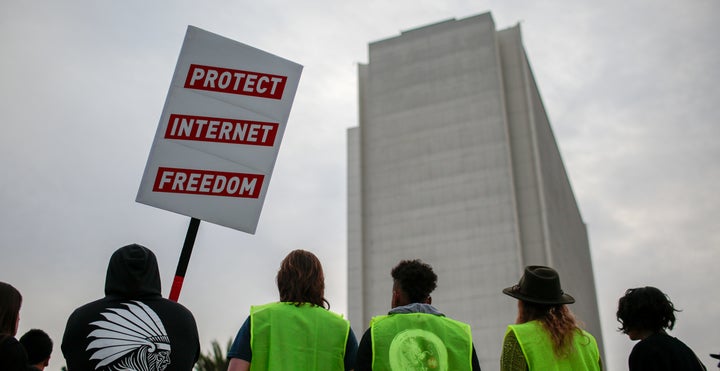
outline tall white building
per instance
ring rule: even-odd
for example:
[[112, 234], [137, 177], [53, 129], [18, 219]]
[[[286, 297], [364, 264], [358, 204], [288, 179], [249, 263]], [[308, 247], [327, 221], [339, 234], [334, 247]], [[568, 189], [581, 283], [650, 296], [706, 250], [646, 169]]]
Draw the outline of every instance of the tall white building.
[[516, 300], [502, 294], [501, 289], [516, 284], [527, 264], [550, 265], [559, 271], [564, 289], [578, 300], [570, 307], [603, 347], [595, 287], [586, 227], [582, 219], [522, 43], [520, 26], [497, 31], [491, 15], [487, 13], [459, 20], [454, 19], [403, 32], [398, 36], [369, 44], [369, 62], [359, 66], [359, 126], [348, 130], [348, 313], [355, 332], [360, 336], [374, 315], [385, 314], [390, 308], [392, 281], [390, 271], [400, 260], [418, 258], [432, 265], [438, 276], [438, 287], [433, 294], [433, 305], [450, 317], [471, 324], [475, 346], [483, 369], [493, 370], [498, 367], [504, 330], [516, 317]]

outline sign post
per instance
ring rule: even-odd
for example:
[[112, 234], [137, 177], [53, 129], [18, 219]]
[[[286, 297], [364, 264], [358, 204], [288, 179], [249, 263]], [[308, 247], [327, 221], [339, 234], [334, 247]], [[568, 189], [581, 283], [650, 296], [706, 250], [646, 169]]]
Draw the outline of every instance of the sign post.
[[136, 199], [138, 202], [191, 217], [187, 233], [170, 296], [177, 301], [201, 219], [254, 235], [302, 70], [301, 65], [252, 47], [189, 25], [183, 44]]
[[197, 233], [200, 224], [200, 220], [195, 218], [191, 218], [183, 247], [181, 253], [173, 282], [169, 296], [170, 300], [177, 302], [179, 298], [179, 296], [187, 269]]

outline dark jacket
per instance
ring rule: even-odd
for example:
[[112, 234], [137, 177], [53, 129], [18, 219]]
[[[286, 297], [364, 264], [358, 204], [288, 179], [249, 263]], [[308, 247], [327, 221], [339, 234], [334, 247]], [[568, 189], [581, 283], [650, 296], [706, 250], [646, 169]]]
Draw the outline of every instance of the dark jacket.
[[190, 371], [197, 360], [200, 352], [196, 322], [191, 312], [178, 303], [162, 298], [159, 272], [156, 258], [151, 250], [136, 244], [119, 248], [112, 256], [108, 266], [105, 287], [105, 297], [80, 307], [71, 314], [67, 322], [61, 346], [69, 371], [130, 369], [141, 370], [173, 371], [177, 370]]
[[660, 332], [652, 335], [638, 342], [633, 348], [628, 361], [630, 371], [675, 371], [679, 370], [688, 371], [702, 371], [707, 370], [705, 366], [688, 346], [678, 339], [669, 335], [664, 332]]
[[27, 366], [27, 355], [22, 345], [12, 336], [5, 334], [0, 334], [0, 370], [5, 371], [25, 371]]

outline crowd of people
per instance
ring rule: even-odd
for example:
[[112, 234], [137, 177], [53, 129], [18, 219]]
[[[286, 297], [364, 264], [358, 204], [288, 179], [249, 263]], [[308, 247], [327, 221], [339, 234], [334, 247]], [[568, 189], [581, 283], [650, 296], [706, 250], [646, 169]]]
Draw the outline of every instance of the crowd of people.
[[47, 333], [39, 329], [31, 329], [21, 336], [19, 340], [15, 338], [20, 320], [19, 314], [22, 302], [22, 296], [16, 288], [4, 282], [0, 282], [0, 370], [5, 371], [25, 370], [34, 371], [41, 371], [49, 365], [53, 344]]
[[[276, 278], [279, 301], [251, 307], [228, 352], [228, 371], [263, 370], [366, 370], [410, 371], [421, 370], [446, 371], [481, 370], [470, 325], [446, 316], [432, 304], [432, 293], [437, 286], [437, 276], [430, 265], [418, 259], [400, 261], [390, 272], [393, 282], [389, 313], [372, 318], [359, 343], [348, 320], [330, 310], [324, 294], [324, 276], [321, 263], [312, 252], [295, 249], [282, 260]], [[69, 317], [61, 343], [61, 349], [69, 371], [100, 370], [192, 370], [200, 355], [197, 325], [191, 312], [182, 305], [161, 297], [159, 271], [155, 254], [144, 246], [133, 244], [115, 250], [108, 265], [104, 297], [77, 308]], [[518, 283], [501, 291], [517, 301], [517, 319], [508, 326], [503, 338], [500, 371], [603, 370], [603, 362], [594, 336], [583, 329], [568, 306], [576, 300], [563, 290], [558, 272], [549, 266], [526, 266]], [[706, 370], [702, 362], [686, 344], [666, 332], [675, 326], [677, 310], [666, 294], [654, 287], [629, 288], [618, 302], [617, 316], [621, 332], [637, 342], [628, 359], [629, 371]], [[49, 365], [53, 342], [43, 330], [33, 329], [16, 339], [23, 295], [11, 285], [0, 281], [0, 371], [42, 370]]]

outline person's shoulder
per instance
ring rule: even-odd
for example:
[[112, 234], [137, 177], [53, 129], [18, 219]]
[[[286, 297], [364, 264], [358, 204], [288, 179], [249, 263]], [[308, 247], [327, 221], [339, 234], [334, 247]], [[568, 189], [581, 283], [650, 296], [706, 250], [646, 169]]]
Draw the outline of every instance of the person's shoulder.
[[[7, 364], [11, 364], [16, 361], [19, 364], [24, 364], [27, 360], [27, 356], [24, 348], [20, 342], [16, 338], [12, 336], [4, 336], [0, 341], [0, 366], [4, 366], [5, 362], [11, 362]], [[0, 367], [1, 370], [4, 367]]]
[[361, 337], [361, 342], [362, 340], [363, 339], [370, 338], [372, 334], [372, 328], [370, 327], [368, 327], [363, 333]]
[[[630, 364], [642, 364], [649, 363], [657, 365], [660, 364], [675, 364], [675, 362], [690, 362], [690, 364], [695, 364], [697, 358], [693, 351], [684, 343], [680, 340], [667, 334], [654, 334], [638, 342], [633, 348], [629, 357]], [[674, 368], [677, 369], [690, 369], [688, 368]]]
[[195, 323], [195, 318], [191, 311], [182, 304], [157, 296], [158, 297], [138, 298], [130, 298], [106, 297], [86, 304], [74, 310], [68, 318], [68, 325], [77, 322], [86, 322], [89, 320], [95, 320], [102, 312], [118, 310], [134, 310], [141, 307], [143, 311], [150, 310], [161, 318], [169, 317], [187, 320]]
[[154, 310], [161, 316], [167, 315], [180, 316], [192, 319], [194, 322], [194, 316], [192, 312], [186, 307], [182, 304], [162, 297], [147, 299], [139, 299], [134, 301], [136, 302], [143, 303]]
[[580, 329], [580, 331], [579, 335], [592, 340], [593, 342], [597, 343], [597, 341], [594, 335], [588, 331], [584, 330], [585, 329]]
[[340, 313], [338, 313], [322, 307], [315, 307], [320, 309], [317, 311], [322, 315], [333, 318], [336, 320], [346, 322], [350, 323], [348, 322], [350, 321], [346, 318]]
[[637, 355], [653, 353], [661, 353], [670, 346], [672, 342], [671, 337], [667, 335], [663, 334], [655, 334], [648, 337], [637, 342], [633, 347], [631, 353]]
[[7, 335], [1, 334], [0, 337], [0, 349], [12, 349], [21, 346], [19, 342], [15, 337]]
[[466, 322], [449, 317], [442, 315], [436, 315], [436, 316], [444, 319], [456, 324], [464, 326], [471, 326]]
[[666, 345], [674, 343], [679, 340], [665, 333], [658, 333], [649, 336], [643, 340], [639, 341], [637, 345], [647, 346], [651, 346]]
[[99, 307], [101, 307], [109, 300], [106, 298], [101, 298], [86, 303], [79, 306], [74, 309], [71, 314], [72, 315], [83, 313], [88, 311], [95, 310]]
[[87, 303], [80, 306], [76, 308], [68, 315], [67, 320], [67, 326], [72, 326], [80, 322], [85, 322], [92, 318], [96, 317], [108, 304], [108, 300], [106, 298], [102, 298]]
[[152, 300], [163, 304], [164, 305], [170, 306], [182, 310], [189, 312], [190, 312], [190, 310], [182, 304], [178, 302], [165, 298], [160, 297]]
[[668, 335], [666, 340], [668, 344], [668, 348], [669, 347], [676, 349], [681, 352], [694, 354], [694, 353], [690, 347], [685, 343], [681, 340], [675, 337]]

